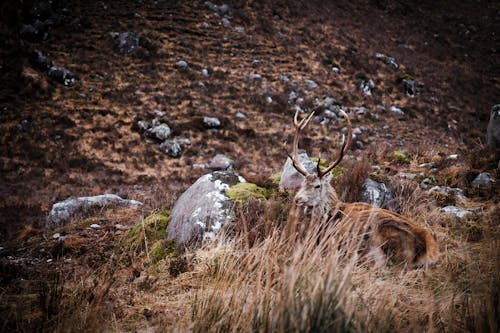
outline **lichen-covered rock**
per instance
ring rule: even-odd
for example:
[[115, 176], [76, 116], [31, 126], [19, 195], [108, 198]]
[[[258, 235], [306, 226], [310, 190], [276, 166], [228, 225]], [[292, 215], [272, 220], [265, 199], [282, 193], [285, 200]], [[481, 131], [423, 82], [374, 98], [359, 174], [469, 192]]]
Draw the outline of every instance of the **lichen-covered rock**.
[[222, 125], [221, 121], [218, 118], [214, 117], [210, 117], [207, 116], [203, 117], [203, 124], [205, 128], [212, 129], [217, 129], [221, 127]]
[[54, 204], [47, 219], [47, 227], [51, 229], [64, 226], [79, 214], [83, 214], [93, 209], [106, 207], [114, 205], [125, 207], [137, 208], [143, 205], [140, 201], [124, 199], [117, 195], [111, 194], [105, 194], [103, 195], [84, 197], [69, 198], [61, 202]]
[[[290, 190], [295, 190], [299, 188], [303, 181], [304, 177], [299, 173], [296, 170], [293, 166], [291, 159], [287, 158], [282, 172], [281, 177], [279, 184], [279, 189]], [[304, 151], [299, 151], [298, 156], [301, 163], [306, 169], [309, 173], [316, 173], [316, 164], [309, 158], [308, 154]]]
[[448, 206], [441, 208], [441, 212], [452, 215], [460, 219], [471, 216], [474, 214], [472, 212], [455, 206]]
[[394, 196], [391, 190], [383, 183], [375, 181], [369, 178], [367, 178], [363, 184], [361, 192], [361, 197], [360, 201], [368, 203], [381, 208], [390, 209], [394, 199]]
[[438, 194], [442, 193], [443, 194], [447, 196], [451, 196], [454, 200], [461, 202], [466, 202], [467, 198], [463, 195], [463, 191], [459, 188], [452, 188], [445, 186], [435, 186], [430, 189], [429, 188], [429, 193]]
[[233, 173], [228, 171], [216, 171], [201, 177], [179, 197], [172, 210], [170, 217], [170, 222], [167, 229], [167, 239], [171, 240], [175, 240], [178, 248], [196, 248], [202, 245], [204, 241], [213, 239], [222, 227], [233, 220], [232, 203], [226, 193], [229, 188], [237, 183], [244, 182], [244, 179]]

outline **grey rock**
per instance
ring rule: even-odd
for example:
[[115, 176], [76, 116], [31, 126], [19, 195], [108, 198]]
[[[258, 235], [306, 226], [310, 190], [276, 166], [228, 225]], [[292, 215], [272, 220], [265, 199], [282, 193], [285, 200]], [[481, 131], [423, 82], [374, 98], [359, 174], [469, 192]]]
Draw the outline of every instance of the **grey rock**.
[[340, 73], [340, 69], [337, 67], [332, 67], [332, 72], [336, 74], [339, 74]]
[[212, 129], [216, 129], [221, 127], [222, 125], [221, 121], [218, 118], [214, 117], [205, 117], [207, 116], [203, 117], [203, 125], [207, 128]]
[[180, 136], [181, 137], [175, 137], [174, 140], [176, 142], [180, 145], [188, 146], [191, 145], [191, 142], [189, 138]]
[[241, 121], [243, 121], [247, 119], [247, 117], [244, 113], [240, 112], [239, 112], [235, 114], [236, 119], [237, 119]]
[[48, 69], [47, 75], [56, 81], [65, 85], [66, 86], [71, 86], [75, 84], [76, 80], [72, 73], [67, 69], [63, 67], [55, 66], [53, 66]]
[[470, 211], [454, 206], [448, 206], [441, 208], [441, 210], [440, 211], [444, 213], [450, 214], [460, 219], [473, 215], [474, 214]]
[[390, 189], [383, 183], [375, 181], [369, 178], [367, 178], [363, 184], [361, 192], [361, 197], [360, 201], [368, 203], [378, 207], [389, 209], [392, 208], [394, 197], [394, 195]]
[[139, 129], [139, 130], [143, 132], [147, 130], [151, 127], [151, 123], [147, 121], [141, 120], [137, 122], [137, 126]]
[[491, 174], [486, 172], [482, 172], [484, 173], [480, 173], [471, 183], [471, 186], [475, 188], [484, 189], [488, 189], [492, 187], [495, 181]]
[[204, 68], [201, 72], [204, 77], [209, 77], [209, 73], [208, 69]]
[[381, 61], [395, 69], [399, 69], [399, 65], [395, 59], [395, 58], [387, 56], [381, 53], [375, 53], [375, 58]]
[[290, 79], [288, 75], [284, 74], [280, 74], [280, 79], [281, 81], [286, 83], [290, 82]]
[[307, 86], [309, 90], [313, 90], [319, 87], [319, 86], [315, 81], [308, 79], [304, 79], [304, 82]]
[[259, 80], [263, 77], [259, 74], [253, 73], [251, 73], [247, 75], [247, 78], [250, 80]]
[[260, 60], [254, 59], [251, 63], [252, 67], [256, 68], [261, 66], [261, 64], [262, 64]]
[[420, 186], [423, 189], [427, 189], [432, 185], [437, 183], [437, 181], [435, 177], [433, 176], [426, 178], [421, 181]]
[[[298, 189], [301, 185], [304, 179], [303, 175], [296, 171], [296, 170], [293, 166], [291, 159], [288, 157], [284, 165], [282, 172], [281, 178], [279, 184], [280, 189], [287, 190], [294, 190]], [[310, 173], [316, 173], [316, 164], [311, 160], [306, 152], [300, 149], [298, 153], [299, 160], [306, 170]], [[331, 177], [331, 174], [328, 176]]]
[[496, 151], [500, 151], [500, 104], [496, 104], [491, 109], [489, 122], [487, 128], [487, 144]]
[[221, 21], [222, 25], [226, 28], [230, 27], [231, 25], [231, 23], [229, 19], [225, 17], [223, 17]]
[[167, 229], [167, 239], [175, 240], [178, 248], [195, 248], [199, 247], [206, 241], [213, 239], [223, 226], [233, 221], [234, 217], [232, 210], [233, 204], [227, 196], [226, 191], [232, 186], [240, 182], [244, 182], [244, 179], [233, 173], [228, 171], [216, 171], [200, 178], [178, 198], [171, 211], [170, 220]]
[[242, 26], [237, 26], [234, 28], [236, 32], [240, 33], [244, 33], [245, 32], [245, 28]]
[[417, 86], [415, 81], [413, 80], [402, 79], [403, 84], [403, 88], [406, 95], [410, 97], [415, 97], [417, 93]]
[[169, 126], [166, 124], [160, 124], [158, 125], [153, 127], [146, 130], [145, 133], [146, 136], [152, 138], [157, 139], [161, 141], [164, 141], [169, 138], [171, 134], [171, 130]]
[[370, 96], [371, 96], [373, 91], [375, 88], [375, 84], [372, 79], [371, 79], [361, 78], [363, 79], [358, 79], [358, 86], [359, 88], [365, 95]]
[[218, 170], [228, 170], [232, 169], [233, 165], [233, 161], [229, 158], [222, 154], [218, 154], [211, 159], [210, 160], [207, 167], [215, 171]]
[[142, 206], [142, 203], [138, 201], [125, 199], [113, 194], [106, 194], [102, 195], [86, 197], [69, 198], [61, 202], [54, 204], [48, 216], [46, 226], [51, 229], [63, 226], [79, 215], [87, 213], [93, 209], [102, 208], [114, 205], [125, 207], [129, 207], [136, 208]]
[[176, 64], [176, 66], [180, 69], [184, 70], [188, 68], [189, 67], [187, 62], [183, 60], [179, 60]]
[[140, 38], [136, 33], [132, 32], [112, 32], [111, 35], [115, 40], [119, 49], [120, 53], [129, 54], [134, 53], [139, 48]]
[[452, 188], [445, 186], [435, 186], [429, 189], [429, 193], [437, 192], [441, 192], [450, 195], [454, 196], [459, 202], [466, 202], [467, 198], [463, 195], [463, 191], [459, 188]]
[[178, 158], [182, 156], [182, 149], [178, 142], [174, 140], [167, 140], [162, 143], [161, 143], [159, 147], [161, 151], [162, 151], [169, 156], [174, 158]]
[[390, 109], [391, 112], [399, 116], [404, 116], [405, 114], [403, 110], [396, 106], [391, 106]]

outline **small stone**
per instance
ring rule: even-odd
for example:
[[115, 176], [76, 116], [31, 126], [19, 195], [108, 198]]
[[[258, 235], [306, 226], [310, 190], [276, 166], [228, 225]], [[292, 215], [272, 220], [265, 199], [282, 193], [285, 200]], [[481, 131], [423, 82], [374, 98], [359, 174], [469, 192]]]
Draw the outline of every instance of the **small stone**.
[[235, 31], [239, 33], [243, 33], [245, 32], [245, 28], [242, 26], [237, 26], [236, 28], [235, 26]]
[[33, 61], [36, 67], [42, 71], [48, 71], [52, 66], [52, 62], [49, 56], [46, 52], [38, 50], [35, 50], [33, 58]]
[[255, 67], [260, 67], [262, 63], [260, 63], [262, 62], [256, 59], [253, 59], [251, 63], [252, 67], [257, 68]]
[[236, 112], [235, 118], [238, 120], [243, 121], [247, 119], [247, 117], [244, 113], [240, 112], [238, 112], [237, 114]]
[[176, 141], [172, 140], [167, 140], [161, 144], [159, 148], [170, 157], [177, 158], [181, 157], [182, 153], [182, 149], [178, 143]]
[[60, 233], [57, 233], [53, 234], [52, 238], [54, 239], [58, 239], [62, 236], [61, 235]]
[[273, 100], [271, 96], [267, 96], [266, 99], [266, 103], [268, 104], [272, 104]]
[[231, 23], [228, 18], [224, 17], [225, 18], [222, 18], [221, 22], [224, 27], [227, 28], [231, 26]]
[[175, 137], [174, 140], [176, 142], [180, 145], [191, 145], [191, 142], [189, 138], [185, 137]]
[[116, 224], [115, 227], [115, 229], [123, 231], [123, 230], [127, 230], [129, 228], [120, 224]]
[[332, 67], [332, 72], [336, 74], [339, 74], [340, 73], [340, 69], [337, 67]]
[[187, 62], [183, 60], [179, 60], [176, 64], [176, 66], [180, 69], [184, 70], [188, 68], [188, 64]]
[[304, 79], [304, 82], [307, 86], [309, 90], [313, 90], [319, 87], [319, 86], [315, 81], [308, 79]]
[[219, 119], [215, 117], [203, 117], [203, 123], [206, 128], [220, 128], [222, 124], [221, 123]]
[[429, 186], [436, 184], [437, 182], [436, 178], [433, 176], [426, 178], [421, 181], [420, 186], [422, 189], [426, 189], [430, 187]]
[[486, 172], [482, 172], [484, 173], [480, 173], [471, 183], [471, 186], [475, 188], [486, 189], [490, 189], [495, 181], [491, 174]]
[[263, 77], [259, 74], [253, 73], [251, 73], [247, 75], [247, 78], [250, 80], [259, 80]]
[[132, 32], [112, 32], [111, 35], [115, 40], [118, 46], [120, 53], [129, 54], [134, 53], [139, 47], [140, 38], [136, 33]]
[[155, 109], [153, 112], [156, 117], [160, 117], [160, 118], [164, 116], [164, 112], [160, 111], [162, 110]]
[[160, 125], [150, 128], [145, 131], [145, 135], [148, 137], [160, 140], [160, 141], [164, 141], [169, 138], [171, 134], [171, 130], [169, 126], [165, 124], [160, 124]]
[[280, 74], [280, 79], [281, 81], [286, 83], [290, 81], [290, 77], [289, 79], [288, 75], [284, 74]]
[[206, 29], [210, 27], [209, 23], [205, 22], [203, 22], [202, 25], [203, 28]]
[[463, 195], [463, 191], [459, 188], [452, 188], [445, 186], [435, 186], [430, 189], [429, 188], [429, 193], [438, 192], [442, 192], [446, 194], [451, 195], [461, 202], [466, 202], [467, 198]]
[[143, 132], [147, 130], [151, 127], [151, 123], [147, 121], [142, 120], [137, 122], [137, 126], [142, 132], [143, 130]]
[[390, 111], [397, 115], [399, 115], [404, 116], [405, 114], [403, 110], [396, 106], [391, 106], [390, 109]]
[[359, 84], [359, 88], [365, 95], [370, 96], [371, 96], [374, 89], [375, 89], [375, 85], [372, 79], [360, 79], [358, 80]]
[[204, 68], [201, 72], [204, 77], [209, 77], [209, 73], [208, 69]]
[[47, 258], [46, 263], [50, 263], [53, 262], [53, 259], [48, 259]]
[[101, 229], [101, 226], [98, 224], [92, 224], [91, 223], [90, 228], [95, 229]]
[[218, 170], [228, 170], [232, 169], [233, 163], [231, 159], [222, 154], [218, 154], [212, 158], [209, 162], [207, 167], [215, 171]]
[[410, 97], [415, 97], [417, 93], [416, 82], [413, 80], [402, 79], [403, 84], [403, 88], [406, 95]]
[[452, 155], [448, 155], [446, 158], [446, 159], [451, 160], [457, 160], [458, 158], [458, 154], [450, 154]]
[[58, 82], [63, 84], [66, 86], [71, 86], [75, 84], [76, 80], [71, 72], [67, 69], [63, 67], [53, 66], [48, 71], [47, 75]]

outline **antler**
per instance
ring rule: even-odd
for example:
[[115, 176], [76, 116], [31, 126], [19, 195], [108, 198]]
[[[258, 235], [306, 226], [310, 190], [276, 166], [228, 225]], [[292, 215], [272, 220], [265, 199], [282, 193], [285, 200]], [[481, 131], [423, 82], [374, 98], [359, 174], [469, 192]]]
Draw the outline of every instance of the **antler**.
[[295, 114], [294, 119], [295, 132], [293, 142], [293, 148], [292, 155], [289, 156], [295, 169], [305, 177], [309, 174], [305, 168], [301, 163], [298, 156], [298, 143], [299, 139], [300, 131], [304, 129], [312, 118], [315, 111], [313, 111], [305, 118], [303, 118], [299, 123], [298, 118], [298, 110]]
[[347, 136], [347, 140], [344, 136], [343, 141], [343, 142], [339, 155], [336, 161], [334, 162], [324, 170], [320, 171], [319, 167], [320, 163], [320, 160], [318, 160], [317, 169], [317, 173], [319, 178], [321, 178], [325, 175], [329, 173], [332, 169], [340, 163], [344, 156], [346, 151], [350, 147], [352, 139], [352, 128], [350, 120], [348, 116], [343, 110], [339, 110], [340, 112], [345, 118], [347, 122], [348, 131]]

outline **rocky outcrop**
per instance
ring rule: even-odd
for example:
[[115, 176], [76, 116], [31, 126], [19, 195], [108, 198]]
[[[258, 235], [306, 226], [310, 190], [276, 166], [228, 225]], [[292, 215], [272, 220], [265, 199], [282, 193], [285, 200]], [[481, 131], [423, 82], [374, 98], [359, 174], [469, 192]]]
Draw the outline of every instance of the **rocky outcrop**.
[[245, 180], [234, 173], [227, 171], [216, 171], [201, 177], [179, 197], [172, 210], [169, 224], [167, 228], [167, 239], [176, 241], [177, 246], [179, 249], [200, 247], [204, 241], [213, 239], [223, 226], [233, 221], [232, 202], [226, 194], [226, 191], [232, 186]]
[[75, 218], [84, 214], [85, 214], [94, 209], [108, 207], [115, 205], [116, 206], [136, 208], [143, 205], [140, 201], [124, 199], [117, 195], [111, 194], [104, 194], [104, 195], [81, 197], [73, 197], [54, 204], [48, 216], [46, 227], [50, 229], [54, 229], [65, 225]]

